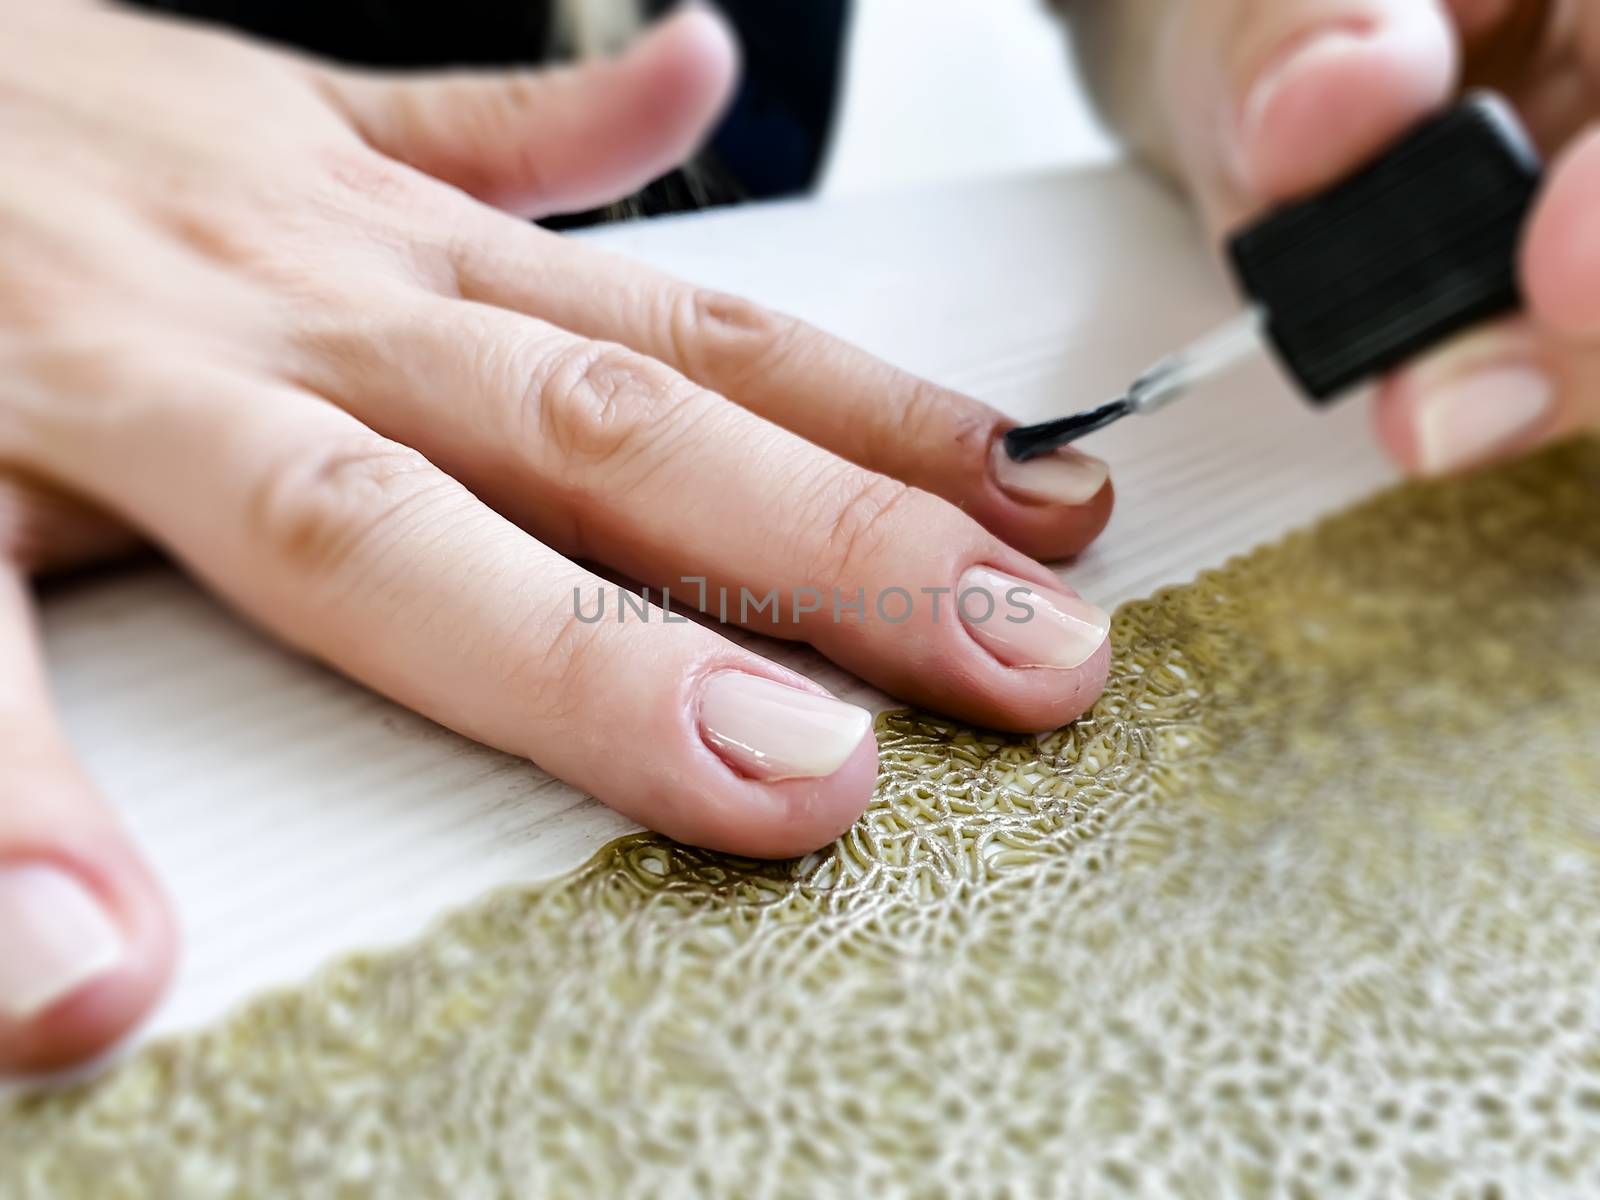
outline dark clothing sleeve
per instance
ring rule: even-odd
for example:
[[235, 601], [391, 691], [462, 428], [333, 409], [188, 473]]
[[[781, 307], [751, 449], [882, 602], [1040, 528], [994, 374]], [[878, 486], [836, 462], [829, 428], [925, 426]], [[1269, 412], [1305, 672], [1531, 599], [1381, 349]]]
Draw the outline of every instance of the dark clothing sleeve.
[[[719, 6], [735, 27], [744, 48], [745, 73], [733, 104], [699, 161], [657, 182], [627, 206], [629, 213], [644, 214], [804, 192], [814, 183], [822, 164], [834, 118], [850, 0], [720, 0]], [[432, 0], [135, 0], [138, 6], [220, 23], [325, 57], [360, 65], [397, 68], [528, 65], [547, 61], [552, 40], [549, 0], [454, 0], [447, 6]], [[585, 224], [607, 212], [565, 218], [560, 224]], [[646, 0], [655, 16], [672, 6], [671, 0]]]

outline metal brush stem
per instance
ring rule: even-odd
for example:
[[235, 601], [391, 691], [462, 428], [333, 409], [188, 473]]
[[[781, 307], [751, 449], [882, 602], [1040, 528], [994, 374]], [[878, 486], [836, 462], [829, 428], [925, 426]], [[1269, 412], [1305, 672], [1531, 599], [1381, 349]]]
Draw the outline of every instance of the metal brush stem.
[[1266, 320], [1266, 311], [1254, 306], [1175, 354], [1165, 358], [1138, 378], [1125, 395], [1094, 409], [1048, 422], [1014, 429], [1003, 435], [1007, 454], [1015, 462], [1026, 462], [1106, 427], [1131, 413], [1148, 414], [1167, 406], [1199, 384], [1245, 359], [1257, 349]]
[[1128, 411], [1143, 415], [1155, 412], [1177, 400], [1197, 385], [1237, 364], [1253, 353], [1259, 346], [1267, 314], [1258, 307], [1251, 307], [1170, 357], [1164, 359], [1136, 380], [1126, 396]]

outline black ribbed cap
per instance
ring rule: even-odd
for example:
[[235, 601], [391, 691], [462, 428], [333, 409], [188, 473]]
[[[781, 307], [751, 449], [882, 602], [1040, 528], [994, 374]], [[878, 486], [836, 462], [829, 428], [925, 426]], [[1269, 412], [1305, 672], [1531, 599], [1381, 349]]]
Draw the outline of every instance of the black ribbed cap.
[[1267, 337], [1309, 396], [1321, 402], [1422, 352], [1459, 330], [1521, 306], [1516, 263], [1523, 227], [1541, 181], [1540, 159], [1506, 103], [1484, 92], [1424, 124], [1353, 177], [1318, 195], [1270, 214], [1230, 240], [1230, 256], [1243, 290], [1265, 309]]

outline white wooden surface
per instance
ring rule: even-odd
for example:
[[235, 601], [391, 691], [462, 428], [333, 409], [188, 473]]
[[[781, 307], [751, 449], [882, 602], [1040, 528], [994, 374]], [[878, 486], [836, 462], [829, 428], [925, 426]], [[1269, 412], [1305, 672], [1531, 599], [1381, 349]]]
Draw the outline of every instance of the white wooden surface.
[[[442, 911], [502, 882], [541, 876], [575, 863], [627, 825], [531, 766], [471, 745], [283, 652], [238, 623], [175, 574], [154, 568], [59, 590], [46, 602], [45, 621], [54, 680], [78, 745], [173, 891], [188, 937], [180, 978], [152, 1028], [160, 1032], [213, 1019], [258, 987], [298, 980], [337, 952], [405, 939]], [[1231, 311], [1228, 296], [1179, 209], [1140, 177], [1116, 170], [725, 212], [611, 229], [600, 240], [686, 275], [793, 310], [910, 368], [983, 397], [1023, 418], [1049, 415], [1110, 393], [1154, 356]], [[1159, 418], [1126, 422], [1097, 443], [1114, 464], [1122, 504], [1102, 543], [1062, 573], [1084, 593], [1106, 604], [1149, 592], [1366, 493], [1389, 477], [1370, 445], [1360, 402], [1326, 417], [1306, 412], [1264, 366]], [[791, 650], [789, 658], [845, 694], [865, 694], [833, 668]]]

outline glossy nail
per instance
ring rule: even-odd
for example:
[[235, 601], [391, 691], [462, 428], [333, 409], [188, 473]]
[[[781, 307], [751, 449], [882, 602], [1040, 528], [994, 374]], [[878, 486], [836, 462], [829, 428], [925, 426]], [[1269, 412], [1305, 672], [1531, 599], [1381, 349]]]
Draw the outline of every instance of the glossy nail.
[[1556, 394], [1548, 376], [1534, 366], [1514, 364], [1488, 367], [1433, 386], [1420, 397], [1415, 410], [1418, 464], [1423, 473], [1432, 475], [1451, 472], [1482, 463], [1528, 439], [1550, 414]]
[[1082, 505], [1093, 499], [1103, 488], [1109, 476], [1109, 467], [1103, 460], [1068, 448], [1022, 463], [1015, 462], [1007, 455], [1002, 441], [996, 440], [991, 453], [991, 470], [1000, 487], [1015, 497], [1026, 500], [1065, 505]]
[[0, 1014], [14, 1021], [24, 1021], [40, 1014], [121, 962], [125, 947], [119, 930], [91, 891], [73, 875], [55, 866], [41, 863], [0, 865]]
[[1111, 620], [1105, 611], [1063, 591], [1047, 590], [1016, 577], [978, 565], [963, 573], [957, 589], [957, 612], [970, 634], [1002, 663], [1011, 667], [1077, 668], [1094, 655], [1107, 639]]
[[826, 777], [841, 768], [870, 733], [872, 715], [862, 708], [761, 677], [728, 670], [709, 677], [704, 686], [698, 707], [701, 736], [722, 758], [743, 773], [766, 781]]

